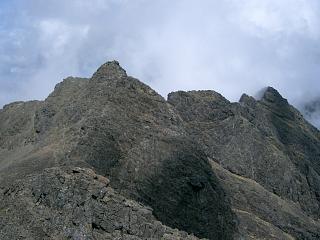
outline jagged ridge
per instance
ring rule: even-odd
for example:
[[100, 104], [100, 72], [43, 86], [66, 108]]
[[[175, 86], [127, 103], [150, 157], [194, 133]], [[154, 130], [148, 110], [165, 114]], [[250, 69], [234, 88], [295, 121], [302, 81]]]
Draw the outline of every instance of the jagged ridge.
[[[169, 94], [167, 101], [145, 84], [127, 75], [118, 62], [112, 61], [101, 66], [91, 79], [68, 78], [58, 85], [45, 101], [21, 102], [7, 105], [0, 112], [0, 185], [5, 191], [24, 179], [30, 174], [37, 179], [45, 178], [50, 168], [61, 170], [67, 166], [91, 168], [98, 174], [109, 177], [111, 186], [125, 197], [152, 207], [154, 217], [171, 227], [211, 239], [257, 239], [318, 239], [320, 230], [319, 218], [320, 184], [320, 140], [318, 130], [305, 121], [300, 113], [295, 109], [274, 88], [267, 88], [259, 101], [244, 94], [238, 103], [231, 103], [215, 91], [176, 92]], [[47, 239], [53, 238], [53, 233], [60, 228], [53, 223], [47, 221], [46, 228], [41, 227], [34, 232], [46, 234]], [[9, 217], [4, 210], [0, 212], [11, 224], [17, 224], [16, 213]], [[31, 233], [23, 225], [16, 228], [15, 233]], [[4, 238], [7, 234], [4, 222], [0, 223], [0, 232]], [[60, 195], [73, 203], [77, 200], [69, 195]], [[77, 228], [67, 225], [69, 230], [64, 233], [63, 237]], [[12, 207], [10, 202], [4, 193], [2, 201]], [[98, 229], [103, 234], [113, 234], [105, 230], [108, 226]], [[24, 191], [33, 187], [26, 183]], [[55, 205], [60, 198], [51, 198]], [[127, 229], [115, 229], [124, 234]], [[136, 239], [146, 238], [142, 235], [136, 235]], [[54, 211], [49, 204], [46, 211]], [[97, 228], [91, 225], [93, 233]], [[161, 235], [154, 235], [157, 240]], [[179, 239], [178, 235], [172, 239]]]

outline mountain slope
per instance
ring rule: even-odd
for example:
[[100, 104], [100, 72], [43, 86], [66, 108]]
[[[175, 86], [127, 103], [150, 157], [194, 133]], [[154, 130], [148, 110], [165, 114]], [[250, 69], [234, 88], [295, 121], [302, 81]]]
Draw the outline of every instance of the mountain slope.
[[[244, 94], [238, 103], [231, 103], [218, 93], [211, 91], [176, 92], [169, 94], [167, 101], [149, 87], [138, 80], [127, 75], [116, 61], [103, 64], [90, 79], [70, 77], [59, 83], [45, 101], [19, 102], [6, 105], [0, 112], [0, 186], [2, 190], [0, 210], [0, 238], [15, 239], [21, 233], [25, 238], [52, 239], [69, 237], [75, 239], [161, 239], [175, 239], [196, 238], [171, 229], [176, 228], [201, 238], [218, 239], [319, 239], [320, 227], [320, 135], [318, 130], [305, 121], [300, 113], [295, 109], [274, 89], [268, 88], [260, 101]], [[139, 214], [132, 217], [143, 220], [134, 226], [132, 235], [127, 218], [132, 215], [123, 214], [114, 219], [112, 211], [122, 212], [126, 208], [121, 201], [133, 201], [136, 209], [149, 209], [147, 215]], [[104, 200], [108, 195], [109, 187], [114, 194], [117, 205], [108, 205]], [[20, 219], [18, 208], [35, 218]], [[102, 186], [97, 179], [105, 179], [101, 176], [111, 179], [107, 186]], [[79, 205], [80, 212], [68, 211], [69, 207], [74, 208]], [[97, 197], [92, 191], [98, 189], [104, 193]], [[51, 214], [62, 224], [47, 218]], [[88, 205], [80, 205], [83, 198], [88, 200]], [[151, 229], [138, 232], [140, 228], [146, 229], [147, 224]], [[98, 223], [94, 219], [98, 216], [102, 223]], [[86, 210], [88, 206], [97, 206], [90, 210]], [[125, 223], [118, 227], [120, 221]]]
[[[211, 169], [209, 162], [201, 148], [187, 135], [180, 118], [163, 98], [150, 88], [134, 78], [128, 77], [124, 71], [117, 62], [110, 62], [101, 66], [90, 80], [69, 78], [57, 85], [53, 93], [43, 102], [38, 105], [29, 119], [30, 125], [27, 129], [16, 129], [8, 138], [14, 139], [19, 137], [32, 140], [13, 145], [10, 149], [3, 145], [4, 150], [2, 162], [7, 162], [9, 158], [11, 162], [1, 173], [6, 183], [22, 177], [26, 174], [40, 173], [47, 167], [71, 166], [90, 167], [98, 173], [109, 177], [113, 188], [124, 196], [138, 201], [152, 207], [154, 215], [165, 224], [194, 234], [200, 237], [207, 237], [213, 239], [231, 239], [235, 230], [234, 216], [228, 202], [225, 198], [225, 193]], [[6, 107], [1, 114], [6, 118], [10, 118], [11, 114]], [[26, 148], [26, 155], [14, 157], [17, 152], [21, 152]], [[23, 131], [27, 132], [20, 136]], [[20, 110], [16, 108], [17, 114]]]
[[[314, 222], [319, 216], [319, 192], [320, 180], [319, 176], [320, 150], [320, 138], [318, 130], [305, 121], [300, 113], [295, 109], [273, 88], [267, 88], [262, 99], [258, 101], [246, 95], [242, 96], [239, 103], [231, 103], [215, 92], [207, 91], [178, 92], [169, 94], [168, 102], [174, 106], [182, 117], [191, 136], [196, 139], [200, 145], [204, 146], [207, 154], [212, 160], [216, 174], [221, 176], [227, 190], [232, 199], [234, 208], [251, 213], [269, 223], [299, 239], [319, 239], [319, 221]], [[287, 208], [284, 212], [283, 205]], [[224, 178], [230, 178], [226, 182]]]

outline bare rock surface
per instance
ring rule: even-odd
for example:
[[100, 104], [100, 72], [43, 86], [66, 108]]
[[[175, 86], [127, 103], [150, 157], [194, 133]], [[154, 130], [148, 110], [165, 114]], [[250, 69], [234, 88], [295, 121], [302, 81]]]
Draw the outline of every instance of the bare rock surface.
[[111, 239], [133, 240], [133, 239], [194, 240], [199, 239], [184, 232], [165, 226], [155, 219], [152, 213], [152, 209], [124, 197], [120, 195], [110, 187], [109, 180], [103, 176], [95, 174], [93, 170], [81, 168], [50, 168], [37, 175], [30, 175], [23, 179], [18, 181], [10, 187], [1, 190], [0, 201], [0, 236], [2, 240], [22, 239]]
[[[284, 232], [297, 239], [319, 239], [320, 227], [319, 223], [320, 185], [320, 140], [319, 131], [303, 119], [302, 115], [293, 107], [275, 90], [275, 89], [268, 87], [265, 92], [262, 99], [258, 101], [246, 95], [242, 96], [239, 103], [232, 103], [225, 99], [219, 94], [212, 91], [177, 92], [169, 94], [168, 100], [177, 110], [184, 121], [190, 135], [203, 146], [208, 156], [212, 159], [214, 172], [219, 176], [232, 200], [232, 205], [240, 219], [240, 229], [251, 229], [246, 226], [242, 226], [244, 220], [246, 225], [252, 225], [257, 218]], [[256, 238], [269, 239], [263, 231], [254, 233]], [[252, 222], [243, 219], [250, 217]], [[278, 239], [286, 239], [278, 236], [274, 234]]]
[[[214, 239], [232, 239], [236, 230], [236, 219], [229, 202], [226, 198], [225, 192], [212, 170], [206, 155], [202, 149], [187, 133], [180, 117], [166, 100], [149, 87], [138, 80], [128, 76], [116, 61], [104, 64], [100, 67], [91, 79], [68, 78], [58, 85], [45, 101], [41, 102], [30, 114], [31, 129], [27, 127], [26, 136], [32, 136], [32, 142], [24, 146], [17, 145], [10, 148], [3, 145], [3, 154], [0, 160], [0, 165], [4, 165], [0, 172], [3, 177], [2, 185], [6, 186], [17, 179], [22, 179], [29, 174], [41, 174], [45, 168], [69, 166], [93, 168], [97, 173], [109, 177], [113, 188], [125, 197], [138, 201], [153, 208], [153, 215], [165, 225], [182, 230], [200, 237]], [[18, 131], [11, 134], [10, 138], [18, 137]], [[1, 114], [11, 116], [5, 109]]]
[[117, 61], [104, 63], [89, 79], [69, 77], [63, 80], [44, 101], [18, 102], [6, 105], [0, 112], [0, 239], [197, 239], [202, 238], [219, 240], [238, 239], [270, 239], [279, 240], [306, 239], [311, 240], [320, 239], [320, 132], [309, 124], [295, 108], [273, 88], [267, 88], [259, 101], [244, 94], [238, 103], [232, 103], [214, 91], [171, 92], [166, 100], [152, 89], [138, 80], [127, 75]]

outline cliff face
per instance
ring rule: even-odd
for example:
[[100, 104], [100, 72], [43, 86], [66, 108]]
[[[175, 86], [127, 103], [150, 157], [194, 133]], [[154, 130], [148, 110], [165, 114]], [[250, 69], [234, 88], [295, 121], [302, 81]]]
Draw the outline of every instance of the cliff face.
[[318, 130], [305, 121], [300, 113], [295, 109], [274, 89], [268, 88], [260, 101], [244, 94], [238, 103], [231, 103], [219, 94], [211, 91], [176, 92], [169, 94], [167, 101], [149, 87], [138, 80], [128, 76], [116, 61], [103, 64], [90, 79], [68, 78], [58, 85], [45, 101], [19, 102], [7, 105], [0, 112], [0, 239], [34, 239], [195, 239], [199, 238], [216, 239], [320, 239], [320, 135]]

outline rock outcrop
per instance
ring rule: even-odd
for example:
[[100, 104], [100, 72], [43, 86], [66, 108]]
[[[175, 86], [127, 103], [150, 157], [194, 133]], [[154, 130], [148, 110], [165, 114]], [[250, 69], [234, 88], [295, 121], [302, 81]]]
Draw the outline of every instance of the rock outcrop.
[[214, 91], [171, 92], [166, 100], [149, 87], [138, 80], [127, 75], [117, 61], [103, 64], [90, 79], [70, 77], [59, 83], [45, 101], [19, 102], [6, 105], [0, 112], [0, 239], [199, 239], [320, 239], [320, 132], [303, 119], [302, 115], [293, 107], [273, 88], [266, 89], [260, 101], [244, 94], [238, 103], [232, 103]]
[[50, 168], [37, 175], [31, 175], [17, 182], [8, 188], [2, 189], [0, 197], [0, 219], [1, 239], [5, 240], [18, 239], [119, 239], [127, 240], [142, 239], [161, 239], [166, 240], [179, 239], [196, 240], [197, 238], [186, 233], [172, 229], [163, 225], [153, 217], [151, 209], [136, 202], [125, 198], [114, 191], [109, 185], [109, 180], [103, 176], [97, 175], [91, 169], [75, 168]]

